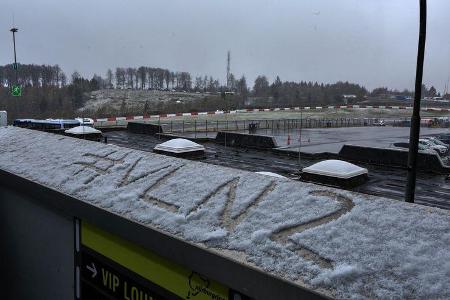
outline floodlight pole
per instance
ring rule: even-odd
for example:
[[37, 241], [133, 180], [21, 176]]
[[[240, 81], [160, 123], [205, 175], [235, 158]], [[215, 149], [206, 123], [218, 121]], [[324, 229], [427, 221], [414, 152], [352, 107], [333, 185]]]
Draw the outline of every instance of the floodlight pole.
[[15, 84], [18, 84], [18, 69], [16, 55], [15, 35], [16, 32], [18, 32], [18, 28], [17, 28], [14, 27], [9, 30], [12, 32], [13, 36], [13, 41], [14, 55], [14, 59], [15, 77]]
[[[224, 131], [224, 146], [226, 149], [227, 143], [227, 133], [228, 125], [227, 114], [228, 104], [226, 96], [226, 91], [224, 92], [222, 92], [223, 101], [225, 102], [225, 109], [224, 113], [225, 117], [226, 127]], [[228, 76], [227, 78], [227, 85], [228, 83]]]
[[409, 143], [409, 150], [407, 166], [407, 181], [405, 193], [405, 202], [414, 203], [416, 182], [417, 166], [418, 146], [420, 131], [420, 105], [422, 85], [423, 69], [425, 48], [426, 36], [427, 0], [420, 0], [420, 22], [419, 33], [418, 50], [416, 72], [415, 90], [414, 101], [413, 114], [411, 118], [411, 123]]
[[298, 162], [300, 171], [302, 170], [301, 165], [301, 146], [302, 130], [302, 125], [303, 121], [302, 114], [302, 109], [304, 108], [300, 108], [300, 117], [301, 123], [300, 121], [299, 141], [299, 145]]

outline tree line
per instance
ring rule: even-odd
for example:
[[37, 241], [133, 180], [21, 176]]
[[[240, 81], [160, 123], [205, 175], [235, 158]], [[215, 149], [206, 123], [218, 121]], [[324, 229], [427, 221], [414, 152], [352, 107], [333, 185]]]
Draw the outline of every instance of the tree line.
[[78, 72], [74, 72], [69, 81], [64, 73], [58, 65], [48, 65], [22, 64], [18, 66], [17, 75], [17, 84], [22, 85], [22, 93], [21, 97], [15, 97], [11, 95], [11, 86], [16, 84], [16, 72], [12, 65], [0, 66], [0, 110], [4, 110], [8, 111], [8, 119], [11, 121], [16, 118], [73, 118], [77, 116], [77, 109], [83, 106], [88, 93], [92, 91], [100, 89], [101, 77], [95, 76], [90, 80], [82, 77]]
[[[18, 66], [17, 81], [23, 88], [22, 97], [18, 98], [10, 96], [10, 88], [16, 81], [16, 73], [11, 63], [9, 65], [0, 66], [0, 109], [8, 110], [10, 118], [77, 117], [78, 111], [89, 97], [90, 92], [101, 89], [141, 89], [195, 92], [207, 92], [202, 100], [189, 103], [147, 103], [147, 107], [142, 108], [145, 112], [162, 113], [168, 113], [176, 111], [195, 111], [225, 109], [223, 92], [233, 92], [227, 98], [228, 108], [266, 108], [278, 106], [306, 106], [327, 105], [343, 103], [343, 95], [355, 95], [352, 101], [359, 101], [368, 97], [388, 98], [390, 96], [400, 95], [412, 97], [414, 92], [407, 90], [399, 91], [389, 89], [385, 87], [376, 88], [369, 92], [364, 86], [349, 82], [323, 83], [302, 81], [298, 82], [290, 81], [282, 81], [278, 75], [271, 83], [265, 75], [258, 76], [250, 88], [244, 75], [237, 79], [233, 74], [229, 74], [228, 85], [221, 85], [219, 81], [211, 76], [200, 76], [192, 77], [189, 72], [177, 72], [162, 68], [148, 67], [142, 66], [137, 68], [127, 67], [118, 67], [113, 71], [109, 68], [104, 77], [95, 74], [91, 79], [85, 78], [76, 71], [68, 78], [58, 65], [50, 65], [22, 64]], [[423, 97], [434, 97], [440, 95], [433, 86], [429, 88], [423, 85]], [[96, 112], [91, 112], [94, 116], [107, 112], [115, 112], [103, 109]], [[442, 95], [450, 100], [450, 95]]]
[[[67, 78], [65, 74], [58, 65], [50, 66], [52, 65], [20, 64], [19, 63], [17, 74], [17, 83], [23, 86], [40, 87], [54, 86], [59, 87], [64, 87], [67, 83]], [[14, 69], [12, 63], [4, 66], [0, 66], [0, 86], [5, 87], [9, 87], [16, 82], [16, 70]]]
[[[394, 89], [390, 89], [386, 87], [379, 87], [381, 88], [376, 88], [369, 94], [372, 96], [376, 97], [397, 96], [401, 96], [414, 97], [414, 92], [407, 89], [405, 89], [401, 91]], [[422, 84], [421, 95], [422, 99], [424, 97], [443, 97], [450, 100], [450, 94], [445, 94], [441, 95], [434, 86], [430, 86], [429, 88], [424, 84]]]
[[219, 80], [215, 79], [211, 76], [200, 76], [195, 78], [195, 81], [189, 72], [175, 72], [167, 69], [142, 66], [137, 68], [129, 67], [120, 67], [116, 68], [114, 73], [110, 68], [106, 73], [106, 77], [103, 82], [103, 86], [106, 88], [129, 89], [138, 89], [161, 90], [192, 91], [215, 92], [220, 89], [220, 85]]
[[250, 95], [254, 97], [266, 99], [267, 104], [290, 106], [297, 106], [301, 105], [308, 106], [342, 103], [343, 99], [343, 95], [355, 95], [357, 100], [361, 100], [368, 92], [364, 87], [358, 84], [346, 82], [340, 82], [329, 84], [301, 81], [300, 82], [286, 81], [282, 82], [279, 76], [270, 84], [266, 76], [262, 75], [256, 78]]

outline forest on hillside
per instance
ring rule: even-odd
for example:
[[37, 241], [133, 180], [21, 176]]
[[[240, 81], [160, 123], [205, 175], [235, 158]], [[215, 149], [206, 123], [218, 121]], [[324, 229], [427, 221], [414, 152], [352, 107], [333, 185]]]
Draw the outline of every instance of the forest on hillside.
[[[269, 82], [268, 78], [263, 75], [258, 76], [250, 87], [244, 75], [239, 78], [230, 73], [226, 84], [220, 84], [219, 80], [207, 75], [193, 77], [189, 72], [179, 72], [161, 68], [141, 66], [137, 68], [129, 67], [118, 67], [113, 72], [110, 68], [103, 77], [95, 74], [91, 79], [85, 78], [77, 72], [73, 72], [69, 78], [58, 65], [48, 65], [20, 64], [17, 73], [17, 83], [22, 86], [22, 97], [13, 97], [10, 92], [11, 86], [16, 82], [14, 66], [10, 65], [0, 66], [0, 110], [8, 110], [9, 119], [20, 118], [72, 118], [79, 115], [79, 110], [89, 97], [90, 92], [102, 89], [121, 89], [196, 92], [201, 92], [209, 94], [199, 101], [175, 105], [158, 103], [146, 103], [141, 112], [135, 110], [131, 111], [124, 107], [117, 111], [112, 110], [90, 111], [91, 116], [99, 117], [106, 112], [110, 114], [131, 113], [169, 113], [173, 110], [182, 111], [200, 111], [220, 109], [253, 108], [285, 106], [306, 106], [342, 104], [344, 95], [355, 95], [354, 102], [361, 101], [365, 96], [382, 97], [393, 95], [413, 96], [413, 92], [406, 90], [401, 91], [391, 90], [385, 87], [377, 88], [369, 92], [366, 88], [358, 84], [349, 82], [323, 83], [303, 81], [298, 82], [288, 81], [283, 81], [277, 76], [273, 82]], [[423, 96], [433, 97], [439, 95], [434, 87], [428, 88], [424, 85]], [[227, 101], [226, 108], [224, 104], [223, 92], [228, 92]], [[444, 96], [450, 99], [450, 94]]]

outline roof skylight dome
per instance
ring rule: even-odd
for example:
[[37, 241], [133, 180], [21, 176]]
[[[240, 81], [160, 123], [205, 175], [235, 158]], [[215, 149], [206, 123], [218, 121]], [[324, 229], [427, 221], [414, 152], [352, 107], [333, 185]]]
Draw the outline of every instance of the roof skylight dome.
[[201, 145], [186, 139], [176, 138], [157, 145], [153, 149], [154, 152], [164, 154], [176, 156], [189, 156], [204, 155], [205, 150], [204, 146]]
[[350, 188], [361, 184], [367, 180], [368, 176], [368, 170], [348, 162], [340, 160], [325, 160], [307, 167], [302, 170], [302, 179], [315, 182], [331, 185]]
[[89, 126], [77, 126], [64, 131], [66, 132], [65, 133], [74, 135], [78, 135], [95, 134], [101, 134], [101, 131], [96, 129]]

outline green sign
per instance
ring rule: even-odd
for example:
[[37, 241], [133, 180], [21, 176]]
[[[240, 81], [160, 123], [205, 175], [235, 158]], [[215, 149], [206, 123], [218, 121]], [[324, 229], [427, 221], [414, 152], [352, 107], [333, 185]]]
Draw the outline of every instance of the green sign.
[[22, 95], [22, 90], [20, 85], [13, 85], [11, 91], [11, 95], [14, 96], [18, 97]]

